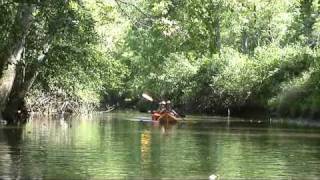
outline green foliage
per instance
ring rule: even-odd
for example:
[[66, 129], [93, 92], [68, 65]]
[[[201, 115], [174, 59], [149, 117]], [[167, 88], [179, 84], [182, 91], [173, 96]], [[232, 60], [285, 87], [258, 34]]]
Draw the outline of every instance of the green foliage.
[[289, 81], [283, 82], [280, 87], [281, 90], [279, 94], [273, 98], [269, 100], [269, 106], [277, 110], [278, 113], [284, 116], [296, 117], [298, 116], [310, 118], [315, 118], [319, 116], [319, 111], [320, 103], [319, 98], [320, 96], [319, 91], [320, 85], [318, 80], [319, 76], [319, 50], [314, 51], [309, 51], [311, 58], [309, 58], [311, 65], [308, 69], [298, 76], [297, 76]]
[[[103, 41], [105, 36], [102, 32], [114, 25], [114, 20], [118, 14], [114, 12], [114, 5], [101, 1], [95, 3], [84, 1], [66, 1], [62, 0], [56, 1], [47, 0], [45, 1], [28, 1], [25, 3], [32, 3], [35, 7], [32, 23], [26, 39], [26, 43], [22, 59], [19, 66], [24, 67], [16, 73], [20, 76], [27, 79], [26, 75], [39, 73], [33, 87], [29, 93], [28, 102], [37, 104], [36, 99], [44, 93], [47, 96], [56, 96], [57, 92], [63, 92], [65, 98], [82, 103], [99, 104], [106, 91], [113, 91], [121, 89], [124, 84], [123, 80], [128, 72], [126, 67], [112, 56], [112, 49], [106, 50], [106, 47], [110, 42]], [[0, 19], [1, 23], [0, 28], [2, 31], [0, 35], [4, 40], [1, 44], [0, 48], [5, 48], [7, 37], [15, 20], [14, 19], [19, 1], [15, 2], [0, 3], [0, 11], [7, 16], [2, 15]]]
[[[164, 99], [174, 99], [176, 104], [184, 105], [190, 110], [209, 113], [218, 112], [225, 112], [227, 108], [238, 110], [253, 106], [269, 109], [276, 109], [280, 107], [280, 99], [288, 92], [288, 97], [298, 91], [293, 82], [309, 73], [311, 78], [318, 70], [313, 68], [319, 56], [314, 52], [318, 47], [319, 35], [317, 6], [317, 1], [269, 1], [265, 0], [255, 1], [232, 1], [228, 2], [219, 0], [209, 1], [204, 0], [188, 1], [165, 1], [141, 1], [139, 5], [144, 14], [136, 12], [135, 21], [146, 22], [145, 13], [152, 17], [147, 26], [133, 25], [125, 38], [126, 42], [121, 47], [124, 52], [118, 51], [123, 62], [128, 66], [131, 73], [128, 80], [130, 94], [137, 97], [141, 92], [145, 91]], [[307, 101], [306, 106], [316, 107], [317, 102]], [[317, 86], [315, 81], [308, 80], [308, 86]], [[307, 93], [311, 100], [319, 95]], [[308, 88], [304, 84], [301, 89]]]
[[[27, 69], [36, 64], [40, 73], [32, 91], [57, 92], [62, 89], [66, 96], [85, 103], [97, 104], [101, 101], [109, 104], [126, 103], [124, 99], [130, 99], [132, 104], [145, 102], [139, 101], [142, 92], [148, 92], [157, 99], [172, 99], [175, 104], [193, 111], [211, 113], [226, 112], [227, 108], [238, 111], [252, 106], [273, 110], [282, 114], [296, 116], [303, 114], [317, 115], [319, 104], [319, 84], [320, 74], [319, 61], [320, 21], [318, 0], [261, 0], [257, 1], [187, 0], [183, 1], [169, 0], [145, 0], [133, 1], [115, 0], [114, 2], [98, 0], [72, 1], [56, 1], [46, 0], [37, 3], [33, 22], [29, 31], [23, 61]], [[7, 15], [0, 16], [0, 36], [3, 41], [0, 45], [0, 49], [4, 48], [15, 16], [18, 3], [12, 1], [8, 4], [0, 3], [0, 12]], [[38, 61], [46, 46], [50, 47], [43, 60]]]

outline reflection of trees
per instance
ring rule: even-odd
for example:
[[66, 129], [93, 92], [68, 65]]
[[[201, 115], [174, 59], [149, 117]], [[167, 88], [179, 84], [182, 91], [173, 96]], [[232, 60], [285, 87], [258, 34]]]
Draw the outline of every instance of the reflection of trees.
[[[177, 124], [169, 127], [154, 126], [147, 123], [138, 123], [115, 118], [106, 119], [82, 117], [74, 120], [47, 120], [43, 119], [30, 121], [24, 128], [0, 128], [0, 174], [8, 174], [13, 178], [29, 178], [27, 176], [59, 179], [64, 178], [74, 179], [85, 178], [102, 179], [106, 177], [113, 178], [128, 178], [140, 176], [147, 178], [155, 178], [168, 177], [181, 178], [190, 177], [207, 179], [210, 174], [217, 174], [227, 179], [232, 179], [237, 177], [258, 178], [270, 178], [288, 175], [297, 174], [297, 178], [307, 177], [320, 171], [319, 163], [320, 159], [319, 150], [320, 144], [319, 137], [307, 138], [294, 133], [280, 132], [267, 128], [255, 129], [242, 127], [236, 128], [233, 123], [229, 129], [225, 130], [225, 124], [221, 124], [217, 127], [207, 128], [207, 124], [193, 124], [186, 126]], [[166, 129], [163, 134], [161, 128]]]
[[182, 178], [192, 176], [197, 169], [199, 169], [200, 160], [199, 155], [199, 148], [196, 144], [196, 140], [192, 134], [188, 133], [188, 131], [177, 131], [177, 125], [175, 125], [170, 128], [166, 130], [169, 135], [161, 136], [160, 143], [159, 141], [160, 150], [159, 154], [160, 158], [160, 165], [161, 169], [159, 169], [160, 173], [163, 175], [171, 177], [178, 177]]
[[8, 127], [0, 128], [0, 150], [1, 148], [0, 155], [0, 179], [2, 174], [5, 177], [12, 179], [19, 179], [23, 177], [22, 174], [22, 161], [21, 163], [22, 156], [21, 141], [24, 128], [23, 126], [19, 127]]
[[[307, 137], [296, 135], [300, 138], [289, 137], [292, 135], [287, 133], [284, 137], [277, 135], [273, 129], [268, 129], [265, 125], [261, 125], [262, 128], [254, 128], [243, 126], [239, 128], [235, 127], [226, 130], [223, 126], [218, 125], [218, 127], [208, 128], [200, 124], [196, 124], [186, 129], [178, 130], [169, 136], [161, 136], [161, 146], [160, 157], [161, 167], [160, 171], [167, 175], [178, 176], [192, 176], [193, 172], [200, 175], [202, 179], [206, 174], [217, 174], [225, 178], [237, 178], [241, 177], [256, 178], [271, 178], [288, 177], [288, 175], [294, 175], [298, 173], [297, 178], [310, 177], [310, 175], [320, 170], [320, 166], [315, 166], [315, 162], [320, 162], [319, 147], [319, 137], [305, 141]], [[313, 175], [311, 178], [317, 177]]]
[[[306, 137], [299, 137], [302, 139], [292, 138], [289, 134], [283, 137], [277, 135], [277, 133], [273, 131], [268, 132], [268, 129], [253, 130], [251, 129], [242, 129], [241, 131], [226, 133], [217, 133], [218, 144], [217, 149], [218, 153], [217, 168], [215, 173], [220, 175], [227, 179], [231, 179], [240, 177], [253, 178], [272, 178], [276, 179], [282, 177], [286, 177], [294, 175], [295, 178], [309, 178], [311, 174], [320, 170], [320, 167], [312, 164], [312, 159], [316, 160], [318, 163], [320, 159], [319, 155], [313, 154], [308, 150], [312, 149], [314, 152], [318, 152], [317, 147], [312, 141], [305, 141]], [[307, 148], [307, 153], [302, 153], [306, 150]]]

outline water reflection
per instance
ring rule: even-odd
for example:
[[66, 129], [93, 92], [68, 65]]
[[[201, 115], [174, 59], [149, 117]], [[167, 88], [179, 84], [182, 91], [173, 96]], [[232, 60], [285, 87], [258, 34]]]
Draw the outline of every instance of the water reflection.
[[22, 154], [21, 143], [22, 139], [23, 127], [14, 127], [7, 126], [0, 131], [0, 169], [3, 169], [2, 174], [3, 178], [13, 177], [11, 178], [17, 179], [21, 178], [21, 164]]
[[15, 179], [21, 177], [25, 178], [64, 179], [113, 179], [126, 178], [130, 179], [142, 177], [147, 178], [208, 179], [209, 174], [217, 174], [224, 179], [241, 178], [303, 178], [316, 178], [320, 176], [320, 130], [316, 128], [306, 128], [281, 124], [270, 124], [270, 122], [262, 122], [239, 119], [226, 119], [215, 117], [193, 117], [188, 121], [172, 125], [163, 126], [159, 124], [149, 122], [131, 121], [132, 116], [141, 116], [141, 114], [115, 114], [101, 115], [62, 119], [34, 119], [24, 126], [20, 127], [0, 127], [0, 178]]

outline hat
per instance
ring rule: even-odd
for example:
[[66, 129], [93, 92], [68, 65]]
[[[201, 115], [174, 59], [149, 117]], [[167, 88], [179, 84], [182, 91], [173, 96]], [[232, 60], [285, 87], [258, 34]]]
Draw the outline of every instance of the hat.
[[167, 103], [164, 101], [162, 101], [158, 104], [163, 105]]
[[172, 102], [169, 100], [165, 103], [170, 104]]

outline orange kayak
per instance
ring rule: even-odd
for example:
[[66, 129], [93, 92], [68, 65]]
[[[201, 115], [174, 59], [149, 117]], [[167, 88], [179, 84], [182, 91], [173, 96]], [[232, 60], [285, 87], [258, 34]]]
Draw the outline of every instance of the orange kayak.
[[158, 113], [160, 112], [155, 112], [153, 113], [152, 114], [152, 120], [155, 121], [159, 121], [161, 123], [176, 123], [178, 120], [178, 118], [171, 113], [170, 112]]
[[152, 121], [158, 121], [158, 120], [161, 115], [161, 113], [159, 112], [153, 112], [152, 115]]

